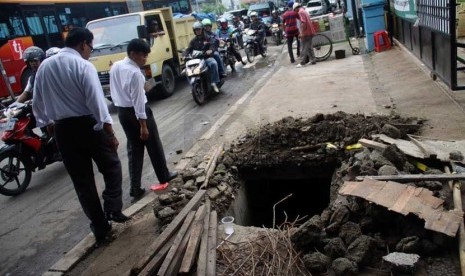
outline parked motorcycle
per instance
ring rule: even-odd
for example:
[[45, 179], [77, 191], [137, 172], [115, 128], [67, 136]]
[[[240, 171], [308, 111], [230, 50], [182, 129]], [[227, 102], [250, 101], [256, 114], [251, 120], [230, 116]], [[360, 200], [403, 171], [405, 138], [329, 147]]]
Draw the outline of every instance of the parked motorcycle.
[[276, 44], [276, 45], [280, 45], [282, 41], [283, 37], [282, 31], [279, 25], [280, 24], [274, 23], [271, 26], [271, 31], [273, 39]]
[[[205, 54], [203, 52], [194, 50], [192, 54], [185, 57], [186, 65], [185, 70], [188, 80], [192, 87], [192, 95], [195, 101], [199, 106], [205, 103], [206, 99], [215, 93], [211, 85], [210, 71], [208, 66], [207, 66]], [[222, 79], [217, 85], [219, 89], [225, 83]]]
[[224, 39], [220, 39], [219, 44], [218, 51], [220, 55], [221, 59], [222, 58], [225, 69], [229, 64], [233, 72], [234, 70], [235, 72], [235, 63], [236, 61], [234, 55], [230, 52], [229, 48], [231, 44], [231, 40], [230, 38], [226, 38]]
[[255, 56], [259, 55], [260, 54], [264, 57], [268, 56], [267, 55], [267, 51], [266, 49], [267, 47], [265, 42], [263, 42], [263, 46], [264, 52], [260, 53], [258, 42], [256, 39], [257, 34], [257, 30], [247, 29], [244, 32], [244, 47], [245, 53], [249, 62], [252, 63], [254, 60]]
[[31, 179], [31, 174], [37, 169], [42, 170], [48, 165], [57, 161], [62, 161], [60, 156], [54, 139], [45, 135], [41, 137], [33, 132], [31, 127], [34, 123], [32, 112], [32, 100], [25, 103], [14, 103], [2, 111], [0, 122], [0, 130], [4, 130], [1, 138], [4, 143], [0, 148], [0, 194], [8, 196], [15, 196], [20, 194], [25, 191], [29, 184]]

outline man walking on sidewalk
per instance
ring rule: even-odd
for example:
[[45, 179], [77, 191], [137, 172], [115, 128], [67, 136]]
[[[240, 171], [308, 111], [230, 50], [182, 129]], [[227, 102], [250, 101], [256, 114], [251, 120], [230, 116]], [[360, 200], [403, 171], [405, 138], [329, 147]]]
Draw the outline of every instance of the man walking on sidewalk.
[[152, 190], [160, 190], [166, 188], [169, 181], [177, 176], [177, 172], [169, 172], [167, 166], [163, 148], [153, 114], [150, 108], [147, 104], [147, 99], [144, 88], [145, 78], [140, 68], [144, 66], [147, 60], [147, 57], [151, 50], [149, 46], [144, 40], [138, 39], [132, 39], [127, 47], [127, 57], [120, 61], [115, 62], [112, 66], [110, 72], [110, 84], [111, 96], [114, 104], [118, 109], [118, 114], [119, 120], [127, 137], [127, 146], [129, 166], [130, 184], [130, 196], [139, 199], [145, 193], [145, 189], [141, 188], [141, 181], [144, 156], [144, 148], [147, 148], [148, 154], [157, 177], [161, 184], [152, 186]]
[[[119, 143], [114, 134], [112, 127], [113, 122], [104, 99], [101, 85], [95, 68], [88, 60], [93, 49], [93, 35], [88, 29], [77, 27], [68, 32], [65, 42], [65, 47], [57, 54], [45, 60], [39, 68], [34, 89], [33, 110], [39, 127], [47, 125], [50, 133], [54, 135], [65, 166], [72, 181], [83, 210], [91, 222], [90, 226], [96, 238], [97, 244], [107, 240], [111, 232], [111, 224], [107, 221], [124, 222], [130, 219], [122, 213], [122, 174], [121, 165], [117, 152]], [[100, 201], [94, 177], [93, 160], [104, 177], [105, 187], [102, 196], [104, 201], [103, 210]]]
[[295, 62], [292, 46], [294, 39], [297, 41], [297, 57], [301, 56], [300, 55], [300, 51], [299, 30], [297, 24], [298, 14], [293, 9], [294, 2], [289, 0], [288, 5], [288, 9], [282, 16], [285, 32], [288, 48], [288, 53], [290, 58], [290, 62], [293, 63]]
[[297, 67], [301, 67], [305, 65], [309, 62], [312, 64], [316, 64], [313, 48], [312, 39], [315, 33], [316, 33], [309, 15], [304, 8], [302, 8], [300, 3], [294, 3], [293, 7], [294, 11], [298, 13], [301, 24], [300, 25], [300, 33], [299, 38], [300, 36], [302, 46], [301, 53], [301, 60]]

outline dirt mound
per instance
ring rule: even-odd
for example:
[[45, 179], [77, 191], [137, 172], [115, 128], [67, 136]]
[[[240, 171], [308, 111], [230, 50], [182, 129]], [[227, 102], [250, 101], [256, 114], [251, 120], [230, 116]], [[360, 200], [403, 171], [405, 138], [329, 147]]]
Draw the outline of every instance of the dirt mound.
[[[336, 164], [330, 187], [330, 201], [327, 208], [321, 214], [315, 214], [298, 228], [292, 236], [292, 240], [295, 246], [301, 253], [306, 267], [313, 273], [329, 273], [339, 275], [350, 275], [369, 270], [389, 273], [392, 269], [381, 257], [395, 251], [420, 255], [422, 268], [431, 275], [443, 275], [445, 268], [448, 275], [457, 275], [456, 254], [450, 252], [453, 247], [454, 240], [442, 234], [435, 233], [424, 229], [424, 222], [412, 215], [403, 216], [355, 197], [344, 197], [337, 194], [344, 181], [354, 180], [357, 175], [383, 175], [424, 173], [441, 173], [441, 171], [431, 168], [424, 172], [416, 166], [416, 161], [400, 152], [394, 144], [381, 151], [359, 147], [358, 139], [365, 138], [371, 139], [372, 134], [385, 134], [393, 138], [406, 138], [407, 134], [416, 134], [423, 122], [416, 118], [403, 118], [395, 116], [369, 116], [339, 112], [333, 114], [319, 114], [307, 119], [287, 117], [275, 123], [253, 130], [230, 145], [219, 158], [218, 163], [209, 180], [205, 179], [205, 161], [184, 171], [176, 184], [177, 188], [166, 195], [154, 208], [157, 217], [168, 223], [196, 189], [208, 182], [207, 193], [220, 217], [227, 212], [235, 198], [238, 188], [244, 184], [240, 177], [247, 172], [264, 168], [279, 170], [285, 167], [300, 167], [309, 168], [326, 164]], [[445, 200], [445, 208], [451, 208], [451, 193], [446, 184], [436, 181], [424, 181], [407, 184], [430, 189], [438, 197]]]

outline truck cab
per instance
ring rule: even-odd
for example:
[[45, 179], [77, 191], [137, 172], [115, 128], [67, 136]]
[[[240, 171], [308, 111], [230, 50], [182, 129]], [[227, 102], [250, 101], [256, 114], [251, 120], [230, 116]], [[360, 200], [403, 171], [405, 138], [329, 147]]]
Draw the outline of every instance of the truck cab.
[[[116, 61], [124, 59], [127, 55], [127, 46], [130, 41], [135, 38], [144, 38], [150, 45], [151, 51], [147, 59], [147, 64], [142, 68], [147, 80], [145, 88], [148, 92], [157, 94], [164, 98], [171, 96], [174, 92], [176, 76], [179, 75], [184, 65], [177, 51], [186, 48], [194, 35], [192, 31], [192, 25], [195, 21], [194, 17], [173, 18], [171, 8], [161, 8], [147, 11], [132, 13], [95, 20], [88, 23], [87, 27], [94, 35], [94, 40], [93, 42], [94, 50], [89, 61], [92, 62], [97, 69], [100, 81], [104, 89], [105, 96], [109, 97], [109, 71], [112, 64]], [[156, 33], [151, 33], [150, 27], [153, 23], [157, 23], [159, 29]]]

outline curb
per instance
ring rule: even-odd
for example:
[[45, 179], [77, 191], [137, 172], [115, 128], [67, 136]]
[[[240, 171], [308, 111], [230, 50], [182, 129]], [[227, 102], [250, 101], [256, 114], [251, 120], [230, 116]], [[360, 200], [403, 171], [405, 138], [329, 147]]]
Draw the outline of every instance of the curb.
[[[276, 60], [273, 64], [273, 69], [267, 72], [235, 103], [217, 120], [207, 132], [203, 134], [178, 163], [175, 168], [176, 170], [181, 171], [185, 169], [196, 155], [202, 150], [202, 146], [206, 141], [210, 140], [213, 136], [227, 121], [252, 94], [258, 92], [266, 81], [268, 80], [270, 74], [273, 74], [277, 71], [276, 68], [279, 64], [279, 56], [283, 53], [281, 52]], [[92, 233], [90, 233], [85, 237], [50, 268], [41, 275], [44, 276], [60, 276], [69, 271], [81, 260], [92, 251], [95, 239]], [[156, 198], [156, 194], [148, 192], [144, 197], [123, 211], [126, 216], [132, 216], [149, 204]]]

